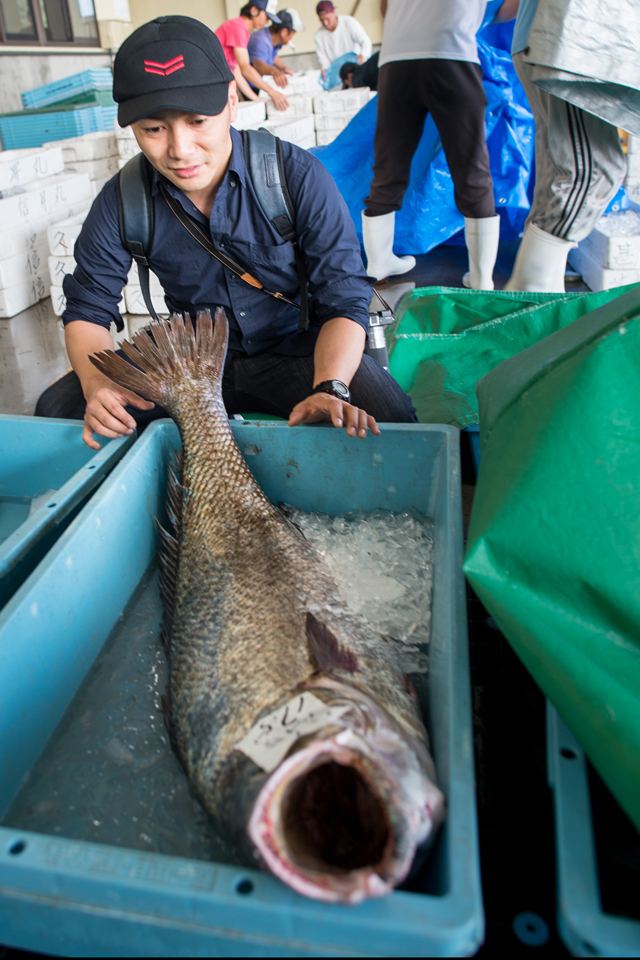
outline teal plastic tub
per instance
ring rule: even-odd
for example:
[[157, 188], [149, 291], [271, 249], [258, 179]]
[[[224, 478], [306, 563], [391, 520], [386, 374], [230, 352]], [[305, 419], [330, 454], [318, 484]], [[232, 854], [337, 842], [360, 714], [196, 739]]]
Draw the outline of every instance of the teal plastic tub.
[[104, 441], [99, 452], [94, 452], [82, 443], [83, 422], [43, 418], [0, 415], [0, 609], [35, 567], [65, 528], [76, 510], [105, 478], [132, 444], [134, 437]]
[[580, 745], [551, 704], [547, 701], [547, 721], [548, 779], [554, 795], [558, 900], [558, 930], [571, 955], [582, 957], [640, 957], [640, 921], [607, 913], [602, 908], [586, 758]]
[[10, 826], [6, 813], [36, 762], [86, 674], [156, 555], [155, 517], [163, 514], [167, 465], [180, 441], [170, 420], [151, 425], [0, 614], [0, 729], [3, 745], [0, 760], [0, 898], [0, 943], [33, 951], [78, 956], [461, 956], [474, 954], [483, 941], [484, 923], [479, 868], [462, 542], [458, 430], [432, 425], [381, 425], [382, 435], [361, 441], [326, 426], [290, 428], [283, 424], [237, 421], [231, 425], [249, 465], [268, 496], [304, 509], [339, 514], [355, 510], [417, 511], [434, 522], [434, 579], [428, 679], [417, 686], [430, 732], [439, 779], [447, 800], [447, 820], [427, 861], [407, 888], [386, 898], [351, 907], [323, 904], [301, 897], [267, 873], [231, 865], [64, 837], [64, 832], [31, 832]]

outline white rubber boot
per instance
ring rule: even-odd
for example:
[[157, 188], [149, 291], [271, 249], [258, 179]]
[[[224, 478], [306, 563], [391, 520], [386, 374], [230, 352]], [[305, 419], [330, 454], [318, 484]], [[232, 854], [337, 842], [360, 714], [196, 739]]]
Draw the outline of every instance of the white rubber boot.
[[565, 293], [565, 285], [564, 281], [568, 252], [578, 244], [557, 237], [544, 231], [534, 224], [527, 224], [517, 254], [513, 272], [504, 289], [511, 291]]
[[465, 240], [469, 257], [469, 272], [464, 274], [463, 279], [464, 286], [474, 289], [483, 290], [494, 290], [493, 271], [497, 256], [500, 231], [500, 216], [491, 217], [478, 219], [465, 217]]
[[416, 262], [413, 256], [399, 257], [393, 254], [393, 247], [395, 224], [395, 212], [375, 217], [367, 217], [363, 210], [362, 217], [363, 240], [367, 259], [367, 273], [379, 280], [392, 276], [402, 275], [414, 268]]

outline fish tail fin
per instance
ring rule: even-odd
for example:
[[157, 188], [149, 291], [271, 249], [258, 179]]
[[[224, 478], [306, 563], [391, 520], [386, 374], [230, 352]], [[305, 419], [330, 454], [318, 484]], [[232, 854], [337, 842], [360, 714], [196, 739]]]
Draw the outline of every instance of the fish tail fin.
[[118, 384], [162, 406], [172, 414], [178, 402], [177, 388], [187, 380], [195, 384], [200, 381], [221, 391], [221, 386], [228, 341], [228, 321], [223, 308], [216, 308], [214, 325], [209, 310], [198, 311], [195, 330], [189, 316], [186, 320], [175, 313], [169, 320], [151, 324], [149, 332], [141, 331], [132, 337], [133, 343], [124, 339], [119, 346], [135, 366], [108, 350], [90, 356], [91, 362], [104, 374]]

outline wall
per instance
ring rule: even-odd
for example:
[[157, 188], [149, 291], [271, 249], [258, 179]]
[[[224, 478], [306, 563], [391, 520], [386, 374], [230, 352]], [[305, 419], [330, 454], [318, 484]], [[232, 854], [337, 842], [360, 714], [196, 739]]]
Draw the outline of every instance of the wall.
[[95, 53], [91, 52], [58, 54], [34, 52], [0, 55], [0, 113], [15, 111], [23, 109], [20, 93], [41, 85], [64, 78], [80, 71], [111, 66], [111, 55], [103, 50], [96, 49]]
[[[129, 0], [129, 5], [133, 29], [160, 15], [179, 14], [190, 16], [200, 20], [214, 30], [226, 19], [238, 16], [244, 0], [172, 0]], [[317, 0], [279, 0], [279, 9], [291, 6], [298, 11], [307, 28], [304, 32], [297, 34], [294, 41], [297, 53], [314, 52], [314, 35], [320, 25], [315, 12]], [[382, 35], [382, 20], [379, 0], [360, 0], [356, 14], [357, 18], [363, 25], [374, 43], [380, 43]], [[355, 0], [334, 0], [338, 13], [351, 14]], [[282, 52], [283, 56], [290, 52], [285, 47]]]
[[224, 0], [141, 0], [140, 0], [129, 0], [129, 6], [132, 20], [131, 29], [135, 29], [144, 23], [159, 16], [168, 15], [183, 15], [192, 17], [201, 21], [214, 30], [227, 18]]

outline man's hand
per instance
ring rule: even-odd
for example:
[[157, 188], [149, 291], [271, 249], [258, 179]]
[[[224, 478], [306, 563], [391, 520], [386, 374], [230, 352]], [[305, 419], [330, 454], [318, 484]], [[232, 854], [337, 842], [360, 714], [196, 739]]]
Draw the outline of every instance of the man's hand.
[[287, 98], [282, 94], [270, 87], [269, 95], [275, 105], [277, 110], [282, 111], [287, 109], [289, 105]]
[[364, 63], [364, 59], [363, 55], [359, 55], [358, 58], [358, 64], [361, 65]]
[[94, 389], [87, 391], [87, 404], [85, 413], [82, 440], [90, 449], [98, 450], [102, 447], [93, 438], [93, 432], [108, 438], [131, 435], [136, 427], [136, 422], [125, 409], [126, 404], [141, 410], [152, 410], [155, 404], [142, 399], [134, 393], [111, 382], [106, 378], [96, 382]]
[[288, 85], [288, 81], [287, 74], [283, 71], [278, 71], [273, 74], [275, 82], [279, 87], [285, 87]]
[[374, 418], [361, 409], [329, 394], [319, 393], [310, 396], [295, 406], [290, 415], [288, 426], [294, 426], [304, 423], [310, 423], [324, 421], [331, 421], [336, 428], [346, 427], [347, 436], [366, 438], [368, 428], [375, 435], [379, 435], [380, 431]]

